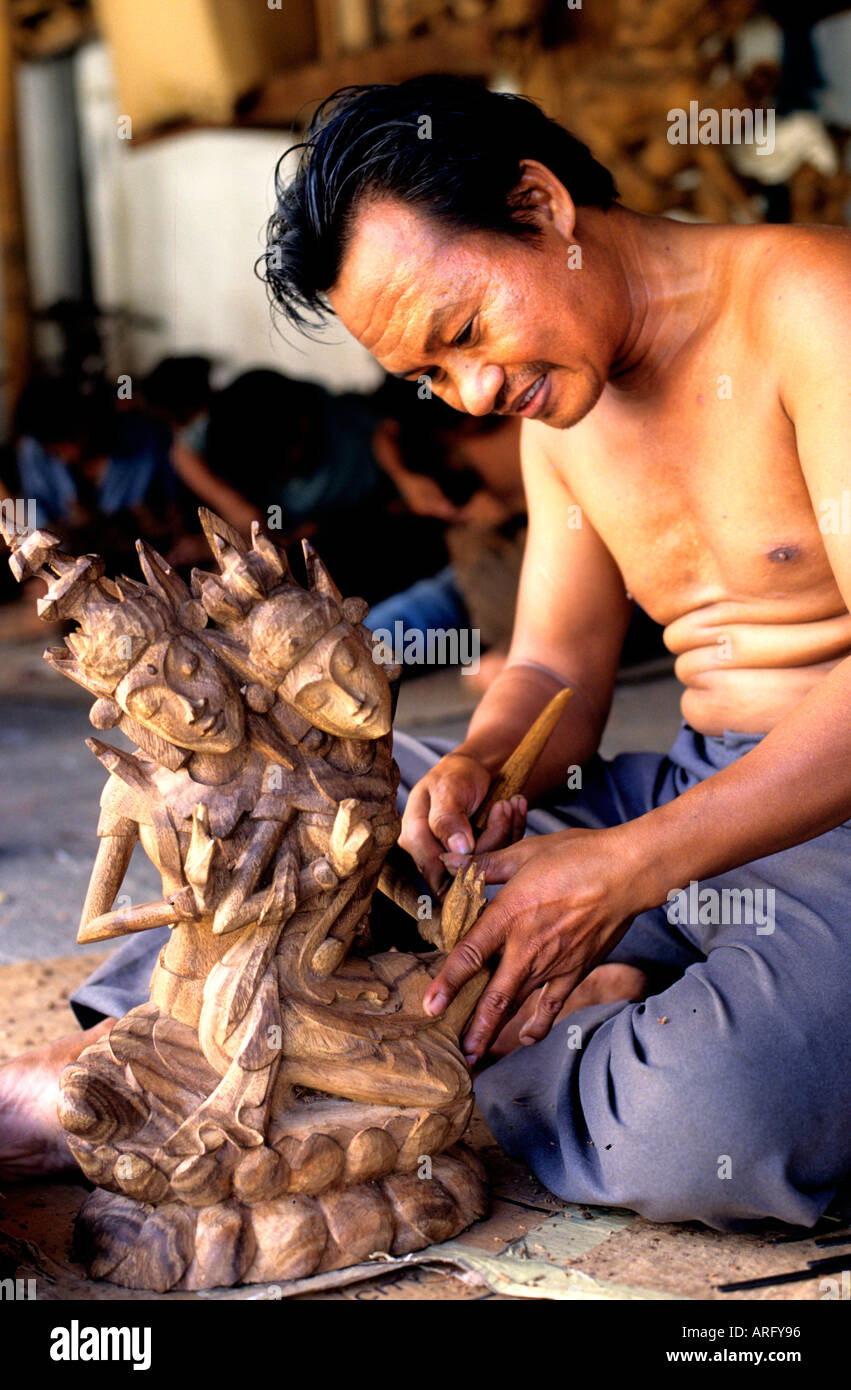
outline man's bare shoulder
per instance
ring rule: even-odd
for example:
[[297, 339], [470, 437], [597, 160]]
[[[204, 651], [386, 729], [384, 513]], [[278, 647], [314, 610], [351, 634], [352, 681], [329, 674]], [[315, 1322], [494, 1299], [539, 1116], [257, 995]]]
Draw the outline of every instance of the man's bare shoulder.
[[848, 322], [848, 305], [851, 294], [851, 231], [843, 228], [806, 226], [770, 226], [759, 229], [736, 266], [736, 275], [742, 286], [747, 286], [747, 310], [751, 328], [761, 348], [773, 356], [786, 345], [806, 349], [808, 338], [816, 334], [822, 339], [843, 336]]
[[522, 420], [520, 443], [521, 470], [526, 501], [530, 511], [534, 508], [541, 514], [548, 514], [554, 523], [569, 509], [574, 500], [569, 484], [568, 469], [569, 454], [566, 437], [576, 430], [555, 429], [536, 420]]
[[553, 428], [539, 421], [524, 418], [521, 425], [520, 440], [521, 464], [525, 479], [530, 471], [534, 472], [541, 465], [556, 469], [563, 456], [563, 441], [567, 431]]

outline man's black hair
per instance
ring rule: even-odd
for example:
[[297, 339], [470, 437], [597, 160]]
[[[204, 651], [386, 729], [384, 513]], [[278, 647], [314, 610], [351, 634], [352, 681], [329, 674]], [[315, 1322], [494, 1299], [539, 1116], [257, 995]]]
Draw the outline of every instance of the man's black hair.
[[[274, 303], [299, 330], [311, 328], [329, 311], [323, 293], [335, 284], [357, 211], [365, 198], [393, 197], [424, 212], [455, 231], [489, 231], [511, 237], [537, 238], [538, 231], [527, 209], [511, 195], [520, 180], [523, 160], [536, 159], [564, 183], [576, 205], [609, 207], [618, 194], [611, 174], [593, 158], [588, 148], [526, 98], [488, 90], [470, 78], [434, 74], [400, 83], [346, 87], [328, 97], [315, 112], [304, 141], [286, 152], [276, 170], [276, 210], [268, 222], [266, 251], [257, 264]], [[283, 172], [286, 156], [301, 153], [292, 181]]]

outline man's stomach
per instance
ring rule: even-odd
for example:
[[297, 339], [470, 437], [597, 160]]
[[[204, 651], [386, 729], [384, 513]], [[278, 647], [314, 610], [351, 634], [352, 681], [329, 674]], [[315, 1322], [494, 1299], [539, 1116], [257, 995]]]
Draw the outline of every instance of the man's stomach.
[[681, 702], [683, 718], [698, 731], [708, 735], [719, 735], [726, 731], [755, 734], [767, 733], [809, 693], [838, 663], [851, 653], [851, 616], [847, 611], [803, 622], [743, 621], [736, 605], [713, 604], [711, 608], [689, 613], [669, 624], [664, 633], [665, 644], [676, 654], [675, 673], [685, 688]]

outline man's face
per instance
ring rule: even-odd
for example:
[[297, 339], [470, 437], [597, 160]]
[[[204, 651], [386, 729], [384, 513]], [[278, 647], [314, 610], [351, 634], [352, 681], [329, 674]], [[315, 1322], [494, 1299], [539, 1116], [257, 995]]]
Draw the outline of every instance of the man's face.
[[582, 420], [600, 397], [611, 365], [611, 346], [600, 314], [595, 316], [592, 271], [569, 267], [569, 243], [553, 222], [544, 220], [540, 242], [447, 230], [424, 214], [398, 202], [387, 200], [366, 205], [360, 212], [338, 278], [327, 297], [340, 320], [388, 372], [412, 379], [428, 374], [434, 392], [454, 408], [479, 416], [495, 412], [528, 416], [559, 429]]

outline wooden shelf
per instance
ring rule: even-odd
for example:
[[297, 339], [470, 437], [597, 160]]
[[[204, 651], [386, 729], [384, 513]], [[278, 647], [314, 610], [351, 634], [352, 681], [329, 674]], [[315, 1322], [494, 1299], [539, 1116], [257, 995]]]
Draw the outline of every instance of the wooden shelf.
[[254, 96], [244, 98], [231, 120], [219, 123], [185, 118], [134, 133], [134, 149], [165, 139], [199, 130], [252, 128], [285, 128], [297, 124], [306, 124], [316, 106], [335, 90], [351, 84], [395, 82], [432, 72], [445, 72], [488, 80], [496, 69], [497, 60], [493, 34], [485, 24], [473, 24], [418, 38], [387, 42], [361, 52], [343, 53], [280, 73], [270, 78]]
[[236, 123], [242, 126], [279, 126], [306, 121], [316, 106], [333, 91], [351, 84], [396, 82], [431, 72], [447, 72], [486, 79], [491, 76], [495, 65], [495, 53], [492, 35], [486, 26], [472, 24], [462, 29], [406, 40], [385, 43], [363, 52], [340, 54], [332, 59], [313, 63], [275, 76], [267, 82], [250, 107], [241, 111]]

